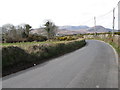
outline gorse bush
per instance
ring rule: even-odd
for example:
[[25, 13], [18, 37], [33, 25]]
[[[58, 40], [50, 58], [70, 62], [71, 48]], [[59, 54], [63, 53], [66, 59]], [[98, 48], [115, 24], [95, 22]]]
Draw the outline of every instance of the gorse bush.
[[56, 37], [55, 39], [61, 41], [69, 41], [78, 39], [78, 37], [74, 36], [64, 36], [60, 37]]
[[8, 69], [10, 68], [8, 67], [12, 67], [14, 68], [18, 67], [18, 66], [22, 68], [24, 66], [28, 64], [31, 64], [40, 62], [42, 60], [54, 57], [60, 55], [73, 51], [82, 47], [86, 44], [85, 40], [80, 40], [82, 41], [75, 41], [64, 43], [51, 43], [32, 45], [25, 48], [12, 46], [4, 47], [3, 46], [2, 53], [3, 53], [2, 58], [2, 63], [3, 73]]

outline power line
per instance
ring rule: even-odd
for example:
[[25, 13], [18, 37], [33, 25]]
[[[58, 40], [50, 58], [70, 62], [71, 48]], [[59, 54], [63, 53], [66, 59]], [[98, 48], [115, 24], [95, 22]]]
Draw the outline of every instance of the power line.
[[82, 23], [83, 24], [85, 24], [91, 21], [93, 21], [93, 18], [90, 19]]
[[[95, 20], [98, 18], [98, 19], [101, 18], [102, 18], [108, 15], [111, 15], [111, 19], [112, 17], [113, 8], [112, 10], [111, 10], [104, 14], [99, 16], [97, 16]], [[91, 20], [93, 23], [93, 18], [90, 19], [82, 23], [82, 24], [86, 23], [85, 24], [90, 22]], [[115, 10], [118, 6], [118, 4], [114, 7], [114, 13], [115, 11]], [[114, 22], [115, 24], [115, 14], [114, 16]], [[102, 20], [97, 20], [97, 22], [101, 21]], [[119, 4], [120, 1], [118, 2]], [[111, 13], [112, 14], [110, 14], [110, 13]], [[112, 23], [112, 20], [111, 21]], [[114, 26], [115, 26], [116, 25], [114, 25]]]
[[105, 16], [109, 14], [110, 12], [111, 14], [113, 10], [110, 10], [110, 11], [104, 14], [97, 17], [98, 18], [104, 17]]
[[[109, 15], [108, 14], [113, 12], [113, 9], [108, 12], [104, 14], [97, 17], [97, 18], [107, 16], [105, 15]], [[116, 9], [118, 6], [118, 3], [114, 8]], [[120, 1], [118, 2], [119, 4]]]

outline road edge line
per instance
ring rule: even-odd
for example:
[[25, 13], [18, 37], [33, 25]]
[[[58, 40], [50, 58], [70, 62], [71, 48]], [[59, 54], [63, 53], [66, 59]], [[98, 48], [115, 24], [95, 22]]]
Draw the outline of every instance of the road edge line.
[[116, 62], [119, 67], [118, 60], [118, 54], [114, 47], [108, 43], [104, 41], [98, 40], [96, 40], [104, 43], [105, 43], [110, 46], [113, 50], [115, 54]]

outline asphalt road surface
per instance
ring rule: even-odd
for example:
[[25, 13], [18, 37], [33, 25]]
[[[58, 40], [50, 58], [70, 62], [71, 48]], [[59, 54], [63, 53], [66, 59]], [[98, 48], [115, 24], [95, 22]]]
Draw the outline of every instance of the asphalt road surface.
[[26, 70], [21, 71], [17, 73], [4, 77], [2, 82], [3, 88], [118, 88], [118, 67], [115, 53], [113, 49], [107, 44], [103, 42], [95, 40], [87, 40], [87, 45], [84, 47], [71, 53], [65, 55], [54, 59], [44, 63], [40, 65], [35, 66]]

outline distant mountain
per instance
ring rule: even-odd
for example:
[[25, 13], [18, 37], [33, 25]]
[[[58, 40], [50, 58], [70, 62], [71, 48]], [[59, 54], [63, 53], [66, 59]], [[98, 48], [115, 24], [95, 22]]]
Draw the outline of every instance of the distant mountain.
[[36, 29], [32, 29], [30, 33], [34, 34], [45, 35], [46, 35], [46, 33], [44, 29], [42, 28], [38, 28]]
[[86, 30], [89, 32], [95, 32], [99, 33], [106, 32], [111, 32], [112, 30], [113, 29], [106, 28], [102, 26], [94, 26], [96, 27], [91, 27]]
[[66, 35], [79, 34], [84, 34], [88, 32], [85, 30], [59, 30], [61, 29], [57, 30], [57, 34], [62, 35]]
[[59, 29], [66, 30], [78, 30], [90, 28], [87, 26], [59, 26]]
[[[102, 26], [91, 27], [85, 26], [59, 26], [57, 32], [58, 35], [65, 35], [78, 34], [91, 33], [97, 32], [98, 33], [111, 32], [112, 32], [112, 29], [106, 28]], [[30, 32], [32, 33], [36, 33], [42, 35], [46, 35], [46, 33], [44, 29], [42, 28], [37, 28], [39, 29], [34, 29]]]

